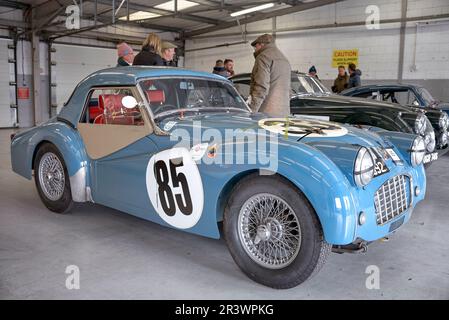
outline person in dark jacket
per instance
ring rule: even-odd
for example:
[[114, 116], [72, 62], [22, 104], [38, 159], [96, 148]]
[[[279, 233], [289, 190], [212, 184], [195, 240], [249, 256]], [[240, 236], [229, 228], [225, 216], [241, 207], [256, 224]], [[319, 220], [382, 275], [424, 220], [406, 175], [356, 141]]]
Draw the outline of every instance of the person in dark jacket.
[[224, 67], [231, 77], [235, 75], [234, 66], [234, 61], [231, 59], [228, 58], [224, 60]]
[[348, 84], [348, 88], [357, 87], [361, 86], [361, 74], [362, 74], [361, 70], [357, 69], [355, 64], [354, 63], [350, 63], [348, 66], [348, 70], [350, 75]]
[[230, 73], [225, 69], [223, 60], [219, 59], [220, 60], [217, 60], [214, 68], [213, 69], [213, 73], [224, 77], [227, 78], [230, 76]]
[[334, 80], [334, 84], [331, 89], [335, 93], [339, 93], [348, 88], [349, 76], [346, 71], [344, 66], [339, 66], [338, 69], [338, 75], [336, 79]]
[[147, 37], [143, 43], [142, 50], [138, 53], [134, 59], [133, 65], [159, 66], [163, 66], [164, 64], [161, 55], [161, 39], [154, 33], [150, 33]]
[[133, 64], [134, 56], [134, 52], [132, 48], [125, 42], [121, 42], [121, 43], [117, 45], [117, 50], [118, 56], [117, 67], [122, 66], [130, 66]]
[[314, 77], [319, 80], [319, 76], [318, 78], [316, 67], [314, 65], [310, 67], [308, 73], [310, 76]]

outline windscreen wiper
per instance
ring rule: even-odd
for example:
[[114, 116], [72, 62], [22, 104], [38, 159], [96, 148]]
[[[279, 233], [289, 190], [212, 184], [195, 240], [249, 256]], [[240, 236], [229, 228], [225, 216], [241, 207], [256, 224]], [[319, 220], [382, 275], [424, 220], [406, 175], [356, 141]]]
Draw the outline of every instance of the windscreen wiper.
[[159, 122], [166, 118], [179, 113], [192, 112], [199, 112], [199, 108], [182, 108], [184, 109], [171, 110], [164, 112], [160, 113], [154, 117], [154, 121], [157, 122]]

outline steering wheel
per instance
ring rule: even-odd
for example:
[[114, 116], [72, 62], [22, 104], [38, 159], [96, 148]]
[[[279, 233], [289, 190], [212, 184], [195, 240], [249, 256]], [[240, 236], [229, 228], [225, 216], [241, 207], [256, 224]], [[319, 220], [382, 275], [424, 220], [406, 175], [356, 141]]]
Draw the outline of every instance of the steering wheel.
[[152, 109], [153, 114], [156, 115], [161, 111], [171, 110], [171, 109], [175, 110], [179, 108], [178, 107], [174, 105], [168, 104], [163, 104], [165, 105], [160, 105], [153, 108]]

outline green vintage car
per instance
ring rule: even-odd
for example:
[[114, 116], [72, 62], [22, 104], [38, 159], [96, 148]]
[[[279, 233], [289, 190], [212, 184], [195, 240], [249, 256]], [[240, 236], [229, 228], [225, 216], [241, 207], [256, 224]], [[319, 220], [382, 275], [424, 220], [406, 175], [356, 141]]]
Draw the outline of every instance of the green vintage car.
[[[432, 121], [436, 121], [439, 126], [438, 120], [428, 118], [424, 111], [415, 108], [405, 107], [398, 104], [344, 96], [331, 93], [319, 80], [306, 74], [294, 71], [291, 75], [291, 95], [290, 106], [292, 114], [311, 116], [324, 120], [361, 126], [374, 131], [381, 129], [416, 134], [421, 136], [425, 141], [426, 149], [425, 164], [430, 164], [448, 151], [448, 137], [447, 128], [448, 122], [438, 130], [433, 127]], [[230, 78], [236, 88], [243, 97], [249, 97], [251, 73], [247, 73], [234, 76]]]

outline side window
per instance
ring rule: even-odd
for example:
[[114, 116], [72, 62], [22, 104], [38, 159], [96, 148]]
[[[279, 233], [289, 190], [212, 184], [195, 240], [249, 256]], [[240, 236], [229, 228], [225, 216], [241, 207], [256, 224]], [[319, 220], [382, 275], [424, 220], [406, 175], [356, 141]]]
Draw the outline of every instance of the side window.
[[371, 99], [376, 100], [378, 95], [378, 91], [367, 91], [369, 92], [365, 92], [354, 95], [354, 97], [363, 98]]
[[236, 89], [242, 97], [246, 99], [249, 97], [250, 93], [250, 85], [249, 83], [245, 83], [241, 82], [239, 83], [235, 83], [234, 85]]
[[407, 104], [409, 105], [413, 105], [418, 106], [420, 105], [419, 101], [416, 95], [413, 91], [409, 90], [408, 91], [409, 93], [408, 100]]
[[403, 105], [411, 105], [415, 99], [415, 96], [413, 92], [409, 90], [403, 90], [399, 91], [391, 91], [383, 92], [383, 100], [389, 102], [397, 103]]
[[95, 89], [91, 91], [87, 103], [86, 110], [81, 122], [94, 124], [97, 125], [128, 125], [139, 126], [145, 124], [141, 113], [140, 107], [136, 106], [132, 108], [128, 108], [123, 105], [123, 98], [130, 96], [136, 98], [131, 89], [127, 88], [109, 88], [107, 89]]

